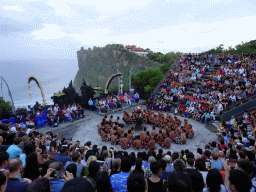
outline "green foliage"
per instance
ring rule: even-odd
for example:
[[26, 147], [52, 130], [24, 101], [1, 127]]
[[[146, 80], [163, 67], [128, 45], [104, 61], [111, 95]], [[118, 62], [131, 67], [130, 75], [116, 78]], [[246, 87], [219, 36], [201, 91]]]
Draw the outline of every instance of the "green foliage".
[[204, 54], [216, 54], [225, 52], [223, 53], [228, 54], [236, 54], [247, 53], [251, 53], [256, 52], [256, 40], [251, 40], [251, 41], [246, 43], [242, 42], [241, 44], [235, 46], [235, 48], [234, 48], [231, 46], [228, 47], [228, 49], [224, 49], [222, 44], [214, 49], [214, 48], [204, 52], [201, 53]]
[[9, 101], [5, 101], [1, 96], [0, 98], [0, 111], [4, 110], [7, 111], [11, 111], [12, 109], [11, 103]]
[[[163, 74], [159, 67], [157, 68], [148, 68], [145, 70], [140, 71], [135, 74], [132, 74], [132, 83], [136, 90], [137, 88], [138, 90], [145, 87], [150, 84], [150, 79], [152, 78], [161, 79], [163, 76]], [[154, 86], [156, 86], [159, 82], [160, 81], [152, 82], [151, 80], [151, 85]]]
[[154, 61], [156, 61], [161, 63], [163, 64], [156, 68], [148, 68], [145, 70], [132, 74], [132, 84], [135, 88], [137, 90], [144, 89], [144, 93], [143, 98], [145, 99], [149, 98], [153, 90], [161, 80], [170, 68], [175, 60], [179, 57], [180, 53], [178, 51], [177, 53], [171, 52], [164, 54], [159, 52], [157, 53], [153, 53], [153, 52], [148, 54], [148, 58], [149, 58]]
[[118, 86], [113, 86], [115, 87], [110, 88], [108, 91], [109, 94], [117, 94], [118, 90]]
[[153, 91], [153, 87], [149, 86], [151, 85], [146, 85], [144, 88], [144, 98], [149, 98], [152, 91]]
[[155, 53], [153, 52], [148, 54], [148, 58], [149, 58], [154, 61], [161, 63], [169, 62], [173, 62], [173, 59], [177, 58], [178, 55], [179, 57], [179, 52], [175, 53], [176, 52], [171, 52], [164, 54], [160, 52]]

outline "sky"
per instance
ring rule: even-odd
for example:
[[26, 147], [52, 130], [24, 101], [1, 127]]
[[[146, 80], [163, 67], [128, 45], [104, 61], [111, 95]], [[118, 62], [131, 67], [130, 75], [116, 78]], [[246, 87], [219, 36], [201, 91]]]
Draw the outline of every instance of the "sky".
[[106, 1], [100, 0], [86, 1], [88, 0], [45, 0], [41, 1], [27, 0], [1, 0], [0, 7], [0, 59], [48, 58], [77, 59], [77, 52], [82, 46], [86, 49], [95, 46], [102, 47], [108, 44], [112, 44], [135, 45], [144, 49], [149, 48], [153, 51], [166, 53], [171, 51], [190, 52], [197, 53], [211, 49], [223, 44], [225, 48], [255, 39], [256, 4], [256, 0], [131, 0], [127, 1], [113, 0]]

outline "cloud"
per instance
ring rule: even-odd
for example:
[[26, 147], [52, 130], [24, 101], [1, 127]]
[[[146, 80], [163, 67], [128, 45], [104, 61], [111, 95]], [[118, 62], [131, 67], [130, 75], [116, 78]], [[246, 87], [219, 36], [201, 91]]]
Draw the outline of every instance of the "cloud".
[[[76, 58], [76, 52], [82, 45], [86, 48], [96, 46], [103, 46], [110, 43], [130, 44], [134, 44], [143, 48], [149, 48], [154, 51], [161, 51], [165, 52], [174, 51], [196, 51], [198, 52], [218, 46], [220, 44], [224, 44], [225, 48], [231, 45], [233, 46], [243, 41], [248, 41], [255, 38], [253, 31], [250, 27], [255, 20], [255, 13], [254, 6], [247, 0], [243, 3], [235, 0], [228, 0], [224, 1], [218, 0], [214, 1], [210, 0], [158, 0], [146, 1], [140, 0], [120, 1], [114, 0], [110, 2], [108, 1], [54, 0], [55, 1], [47, 0], [40, 1], [26, 0], [24, 1], [14, 0], [4, 1], [0, 7], [0, 56], [4, 55], [25, 56], [42, 55], [42, 57], [59, 57], [68, 56]], [[248, 26], [250, 30], [246, 30], [241, 26]], [[15, 55], [15, 52], [20, 53]]]
[[18, 6], [2, 6], [3, 9], [9, 11], [16, 11], [22, 13], [24, 11], [23, 8], [22, 8]]

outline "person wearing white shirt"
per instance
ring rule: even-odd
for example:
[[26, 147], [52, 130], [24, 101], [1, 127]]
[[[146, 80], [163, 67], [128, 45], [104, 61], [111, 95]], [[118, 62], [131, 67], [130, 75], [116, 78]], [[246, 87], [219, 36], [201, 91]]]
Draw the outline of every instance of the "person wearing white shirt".
[[71, 107], [72, 112], [76, 115], [77, 119], [79, 117], [78, 114], [77, 107], [75, 103], [73, 103], [73, 105]]
[[234, 94], [230, 95], [229, 99], [230, 97], [232, 104], [230, 105], [234, 105], [234, 104], [236, 101], [236, 97]]
[[229, 122], [230, 126], [231, 124], [232, 126], [235, 121], [235, 116], [232, 116], [230, 121]]
[[17, 133], [17, 129], [19, 126], [19, 124], [18, 123], [14, 123], [16, 124], [12, 127], [11, 127], [10, 131], [14, 133]]
[[223, 110], [223, 106], [218, 100], [217, 109], [218, 114]]
[[56, 104], [53, 111], [54, 111], [54, 115], [58, 114], [57, 113], [59, 108], [58, 104]]

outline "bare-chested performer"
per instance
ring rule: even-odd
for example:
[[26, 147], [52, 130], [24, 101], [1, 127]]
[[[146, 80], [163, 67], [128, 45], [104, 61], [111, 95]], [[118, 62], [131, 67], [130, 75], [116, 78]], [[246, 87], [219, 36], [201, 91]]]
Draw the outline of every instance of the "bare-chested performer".
[[106, 131], [105, 132], [105, 128], [104, 127], [100, 134], [102, 141], [103, 141], [107, 142], [108, 140], [108, 135]]
[[181, 120], [175, 116], [174, 119], [179, 125], [181, 124]]
[[180, 144], [185, 144], [186, 143], [186, 139], [187, 137], [185, 132], [183, 131], [182, 131], [180, 139]]
[[154, 126], [153, 125], [152, 130], [150, 134], [155, 137], [157, 134], [157, 133]]
[[194, 131], [191, 124], [189, 130], [188, 128], [187, 134], [188, 138], [193, 138], [194, 135]]
[[[171, 138], [170, 137], [166, 137], [164, 140], [164, 147], [167, 149], [169, 149], [171, 145]], [[168, 135], [169, 135], [169, 134], [168, 133]]]
[[118, 127], [117, 128], [117, 133], [119, 137], [122, 136], [122, 135], [124, 131], [120, 126]]
[[135, 141], [134, 139], [133, 145], [137, 151], [138, 150], [141, 149], [141, 143], [140, 136], [138, 136], [137, 136]]
[[154, 136], [151, 135], [151, 138], [148, 145], [148, 149], [151, 150], [155, 150], [155, 142], [156, 144]]
[[111, 135], [110, 140], [112, 145], [117, 145], [118, 143], [118, 139], [117, 134], [115, 131], [114, 135]]
[[160, 129], [159, 132], [157, 136], [157, 141], [162, 147], [164, 139], [164, 138], [162, 134], [162, 132]]
[[145, 128], [144, 126], [143, 131], [140, 132], [140, 137], [143, 142], [145, 140], [146, 132], [146, 126]]
[[127, 137], [127, 133], [125, 133], [123, 139], [122, 137], [119, 143], [121, 145], [122, 149], [126, 149], [130, 148], [129, 139]]

